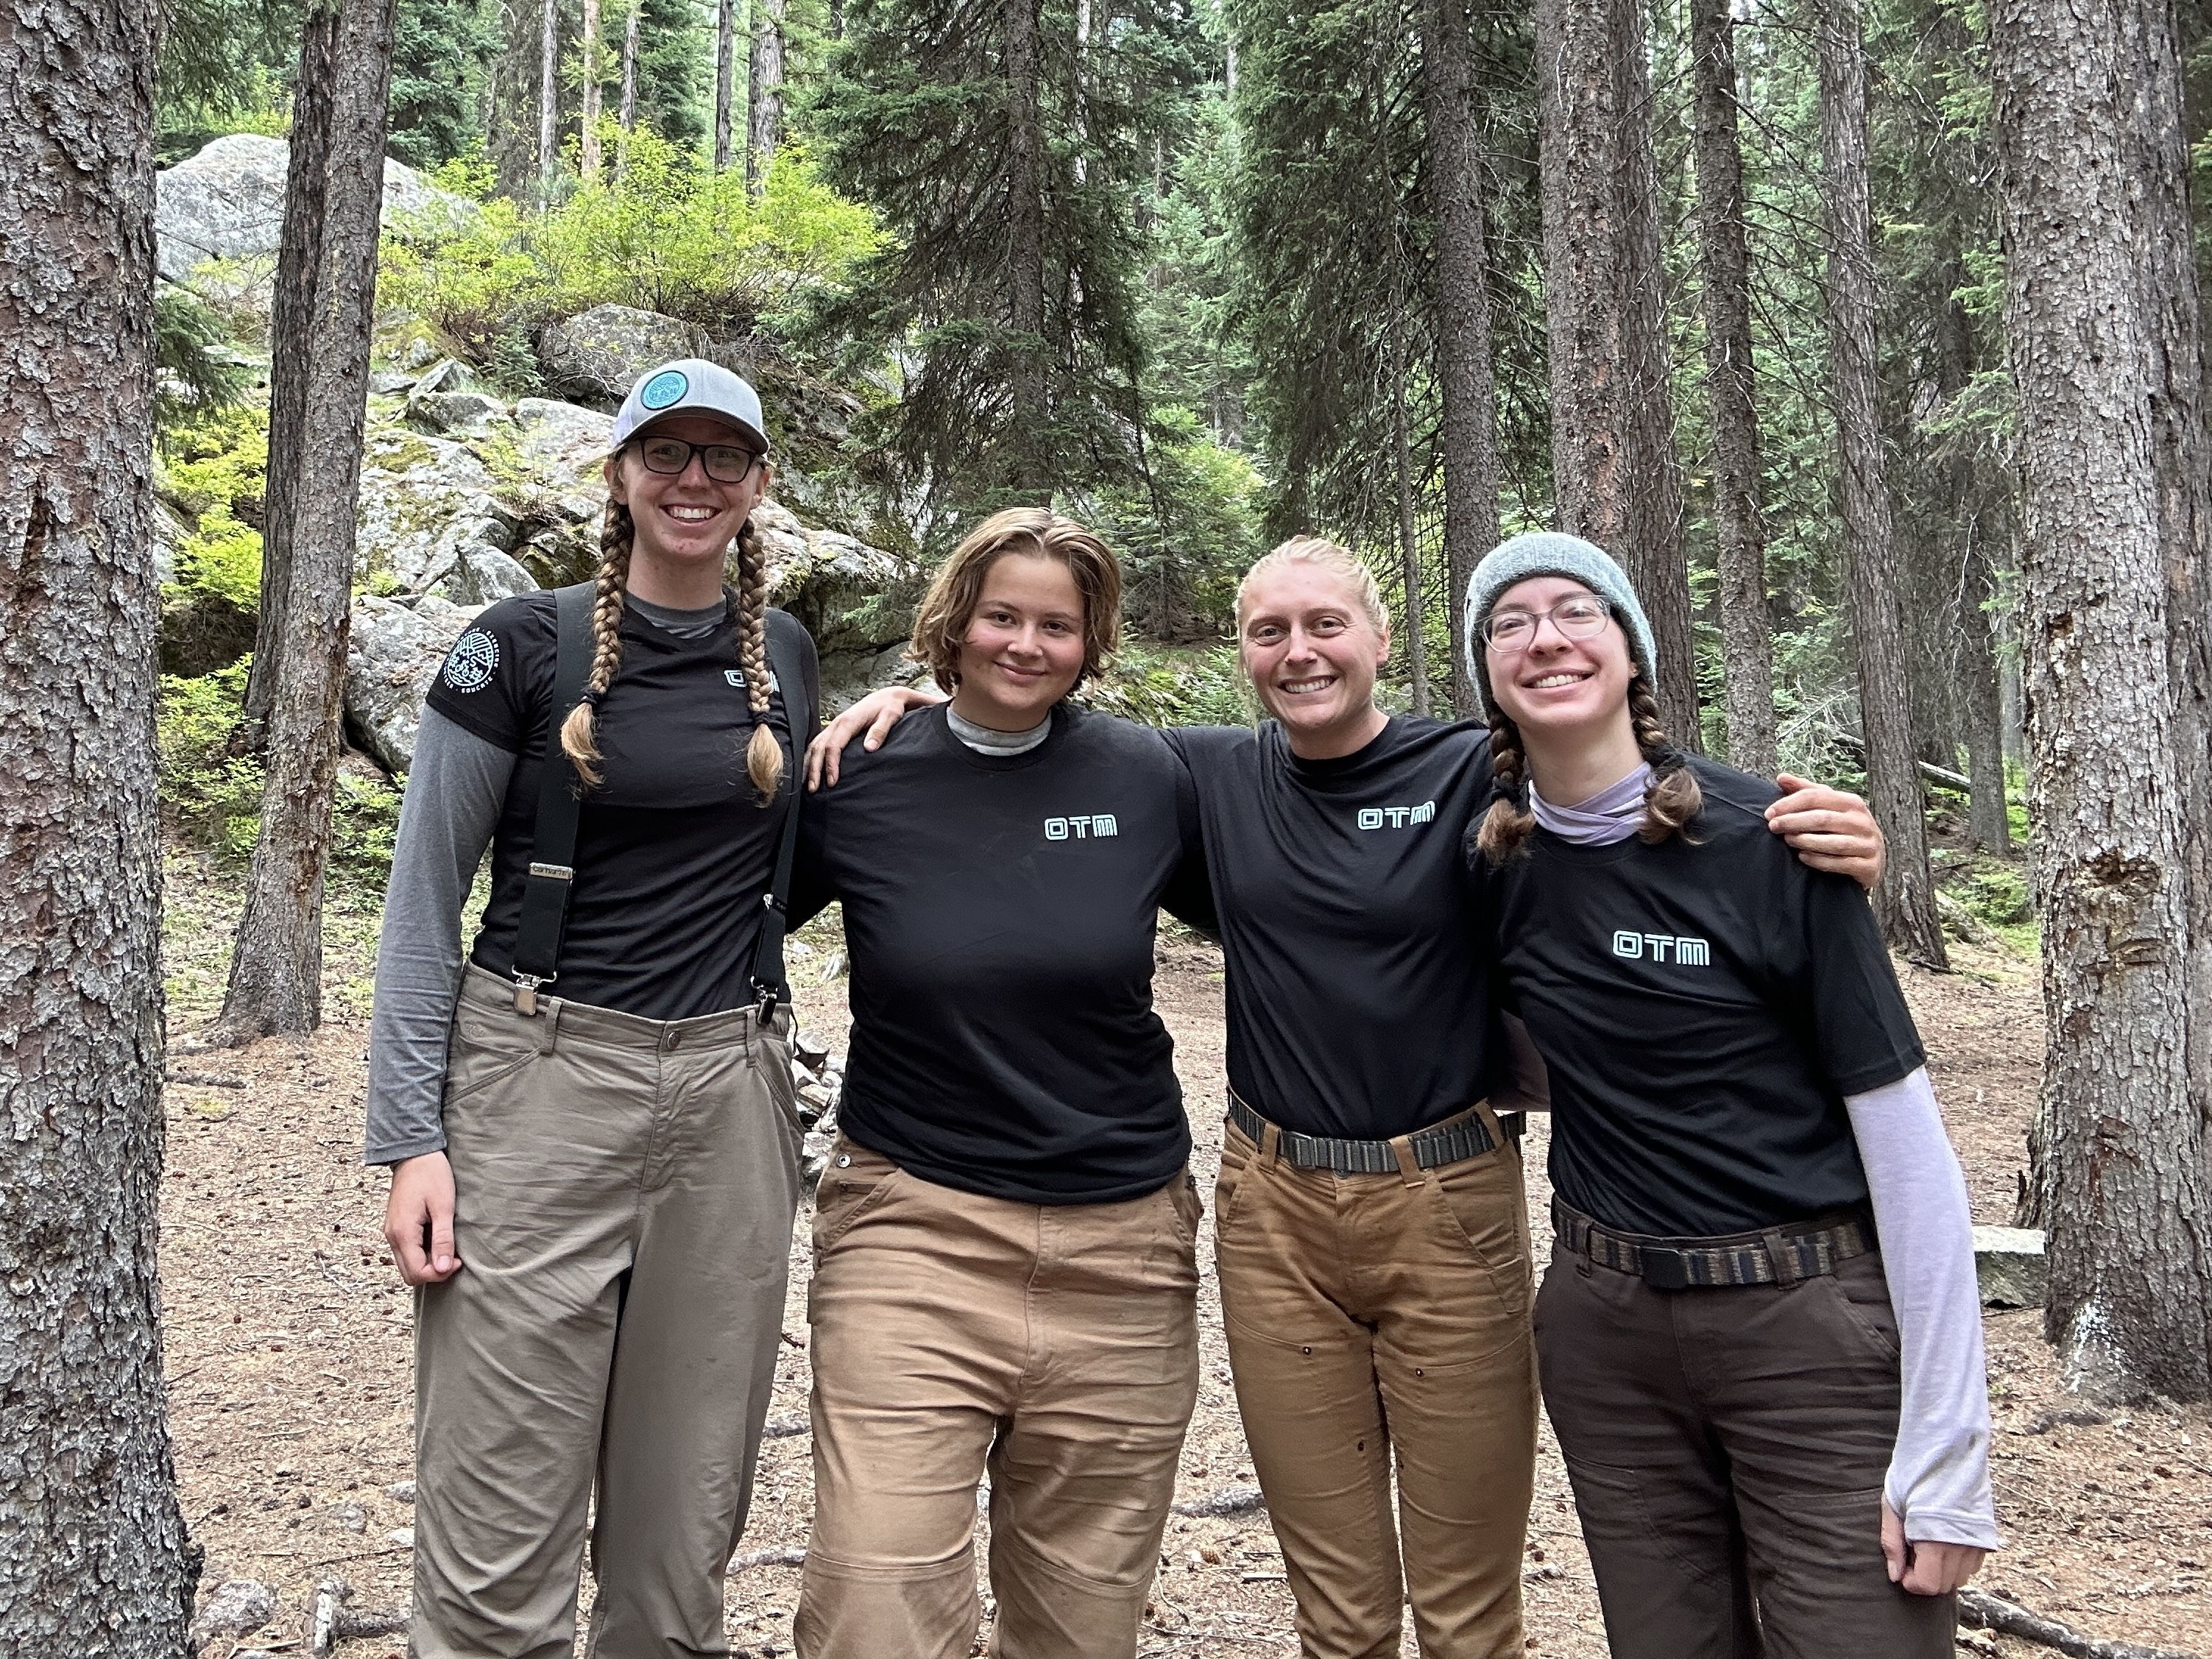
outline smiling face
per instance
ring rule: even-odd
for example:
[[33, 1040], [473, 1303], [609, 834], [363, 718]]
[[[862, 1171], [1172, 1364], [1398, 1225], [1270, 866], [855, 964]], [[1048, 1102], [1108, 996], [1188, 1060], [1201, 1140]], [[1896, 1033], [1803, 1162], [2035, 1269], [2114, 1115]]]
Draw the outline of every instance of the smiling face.
[[1295, 751], [1311, 759], [1350, 753], [1373, 738], [1388, 720], [1372, 701], [1377, 671], [1389, 653], [1388, 629], [1376, 627], [1346, 576], [1318, 562], [1294, 560], [1264, 566], [1249, 577], [1240, 595], [1239, 656], [1263, 708], [1280, 723]]
[[1569, 739], [1630, 729], [1627, 701], [1635, 669], [1626, 636], [1617, 618], [1608, 617], [1601, 631], [1589, 638], [1569, 638], [1547, 614], [1570, 597], [1595, 598], [1589, 588], [1570, 578], [1542, 575], [1516, 584], [1499, 597], [1490, 616], [1516, 610], [1540, 617], [1525, 649], [1504, 653], [1486, 644], [1486, 666], [1493, 697], [1533, 744], [1546, 739]]
[[1075, 685], [1084, 669], [1085, 653], [1085, 608], [1082, 595], [1067, 565], [1048, 556], [1010, 551], [995, 557], [983, 576], [979, 596], [961, 637], [953, 707], [963, 718], [994, 730], [1019, 732], [1033, 729]]
[[[645, 466], [634, 439], [605, 469], [611, 497], [629, 506], [635, 529], [630, 588], [644, 599], [679, 605], [706, 591], [708, 605], [720, 588], [726, 550], [769, 487], [773, 471], [763, 459], [739, 483], [721, 483], [708, 477], [702, 457], [695, 453], [679, 475], [658, 474]], [[726, 423], [707, 416], [683, 416], [652, 423], [648, 435], [703, 446], [727, 445], [750, 449], [745, 436]], [[686, 597], [662, 599], [660, 593], [672, 589]]]

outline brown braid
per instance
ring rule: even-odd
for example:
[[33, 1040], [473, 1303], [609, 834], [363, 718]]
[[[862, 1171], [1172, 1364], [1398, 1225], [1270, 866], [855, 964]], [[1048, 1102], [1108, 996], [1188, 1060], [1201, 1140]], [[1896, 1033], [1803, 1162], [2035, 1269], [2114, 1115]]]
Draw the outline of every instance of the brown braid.
[[586, 787], [595, 787], [603, 781], [599, 764], [603, 757], [596, 741], [595, 711], [619, 669], [623, 651], [621, 629], [634, 540], [634, 520], [625, 504], [610, 499], [604, 519], [601, 542], [602, 560], [596, 574], [597, 591], [592, 620], [594, 653], [583, 699], [566, 718], [560, 729], [561, 745]]
[[1503, 864], [1522, 854], [1535, 822], [1528, 805], [1525, 762], [1516, 725], [1501, 711], [1492, 714], [1490, 757], [1496, 794], [1480, 826], [1478, 848], [1494, 864]]
[[1654, 773], [1644, 798], [1644, 822], [1638, 834], [1645, 843], [1656, 845], [1679, 833], [1686, 842], [1697, 843], [1686, 828], [1695, 820], [1702, 808], [1702, 789], [1680, 752], [1674, 748], [1662, 726], [1655, 697], [1640, 673], [1631, 684], [1629, 707], [1632, 730], [1640, 750]]
[[[774, 798], [782, 781], [784, 756], [770, 724], [770, 683], [766, 644], [765, 608], [769, 585], [768, 557], [750, 517], [740, 529], [737, 541], [738, 580], [737, 616], [740, 657], [754, 725], [746, 751], [747, 773], [763, 805]], [[797, 688], [787, 688], [787, 698], [795, 695]]]

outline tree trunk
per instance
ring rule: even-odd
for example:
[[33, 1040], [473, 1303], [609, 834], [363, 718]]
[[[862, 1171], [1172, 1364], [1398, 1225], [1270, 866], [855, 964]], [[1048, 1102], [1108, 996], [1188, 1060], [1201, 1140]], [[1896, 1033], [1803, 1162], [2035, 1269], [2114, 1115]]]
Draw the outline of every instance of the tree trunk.
[[524, 0], [501, 0], [502, 44], [486, 95], [487, 148], [495, 166], [496, 192], [520, 204], [535, 199], [541, 174], [538, 163], [540, 90], [543, 66], [542, 9]]
[[1011, 392], [1018, 441], [1011, 483], [1018, 492], [1042, 500], [1049, 497], [1051, 482], [1041, 464], [1048, 416], [1045, 382], [1042, 153], [1037, 0], [1006, 0], [1008, 136], [1007, 278], [1010, 309]]
[[2048, 1036], [2037, 1124], [2051, 1273], [2045, 1324], [2070, 1386], [2112, 1399], [2212, 1397], [2212, 902], [2206, 882], [2208, 732], [2203, 591], [2208, 583], [2205, 430], [2178, 46], [2170, 8], [2141, 0], [2000, 0], [1990, 17], [2007, 261], [2007, 325], [2017, 386], [2026, 518], [2021, 621], [2031, 747], [2030, 787]]
[[1561, 527], [1600, 544], [1621, 559], [1650, 618], [1656, 644], [1657, 699], [1669, 736], [1686, 749], [1700, 747], [1692, 617], [1682, 531], [1680, 466], [1674, 453], [1644, 19], [1640, 0], [1540, 0], [1537, 16], [1541, 132], [1540, 164], [1555, 498]]
[[1816, 25], [1826, 212], [1829, 238], [1828, 302], [1847, 602], [1856, 655], [1870, 805], [1888, 844], [1887, 870], [1874, 900], [1887, 942], [1915, 962], [1938, 969], [1948, 966], [1928, 854], [1924, 807], [1912, 737], [1892, 505], [1884, 473], [1876, 374], [1874, 272], [1867, 165], [1863, 48], [1857, 0], [1820, 0]]
[[1696, 111], [1696, 173], [1707, 388], [1714, 438], [1713, 479], [1728, 750], [1733, 765], [1769, 777], [1778, 767], [1771, 630], [1765, 570], [1759, 445], [1754, 400], [1747, 250], [1738, 117], [1738, 91], [1730, 0], [1692, 0], [1690, 9]]
[[290, 529], [301, 457], [300, 443], [306, 404], [305, 345], [312, 319], [322, 225], [318, 205], [329, 151], [333, 56], [337, 44], [337, 12], [317, 8], [306, 14], [294, 88], [292, 125], [289, 138], [286, 199], [274, 286], [270, 332], [272, 346], [268, 459], [264, 472], [263, 556], [255, 639], [237, 743], [257, 755], [266, 749], [269, 720], [289, 632], [287, 605], [291, 562]]
[[621, 94], [618, 119], [622, 130], [626, 134], [635, 130], [636, 112], [638, 52], [643, 0], [630, 0], [625, 25], [622, 63]]
[[1989, 541], [1974, 518], [1966, 524], [1964, 595], [1960, 620], [1963, 642], [1960, 705], [1971, 782], [1969, 834], [1973, 845], [1984, 851], [2005, 856], [2012, 850], [2006, 799], [1998, 677], [1996, 660], [1996, 587]]
[[539, 101], [538, 186], [542, 201], [550, 202], [556, 161], [559, 42], [558, 0], [544, 0], [541, 15]]
[[598, 125], [600, 112], [600, 60], [601, 0], [582, 0], [579, 174], [585, 182], [595, 182], [599, 170], [601, 156]]
[[208, 1040], [240, 1044], [271, 1033], [307, 1033], [319, 1022], [320, 905], [330, 838], [349, 615], [358, 483], [364, 431], [386, 115], [397, 0], [343, 0], [332, 65], [329, 150], [319, 206], [322, 218], [311, 317], [296, 346], [305, 355], [303, 418], [296, 441], [301, 464], [288, 531], [291, 553], [286, 605], [289, 637], [272, 704], [261, 822], [223, 1006]]
[[1413, 497], [1412, 467], [1406, 410], [1406, 361], [1403, 304], [1395, 308], [1391, 331], [1391, 362], [1395, 497], [1402, 561], [1404, 598], [1402, 633], [1408, 658], [1413, 713], [1425, 718], [1431, 713], [1426, 663], [1423, 599]]
[[750, 47], [749, 77], [749, 123], [746, 172], [748, 193], [757, 200], [763, 194], [781, 130], [784, 71], [784, 17], [787, 0], [758, 0]]
[[714, 168], [718, 173], [728, 170], [733, 154], [735, 46], [737, 0], [718, 0], [714, 102]]
[[76, 1659], [181, 1659], [199, 1563], [178, 1506], [166, 1415], [155, 1245], [164, 1128], [154, 630], [161, 601], [151, 551], [154, 233], [152, 134], [160, 7], [60, 1], [15, 10], [0, 41], [0, 416], [9, 461], [0, 472], [0, 1652]]
[[1496, 398], [1480, 150], [1473, 106], [1474, 80], [1470, 24], [1464, 0], [1425, 0], [1420, 10], [1423, 89], [1429, 179], [1436, 230], [1437, 374], [1440, 389], [1444, 505], [1443, 526], [1452, 707], [1462, 719], [1480, 714], [1480, 698], [1462, 656], [1466, 591], [1475, 564], [1500, 538]]

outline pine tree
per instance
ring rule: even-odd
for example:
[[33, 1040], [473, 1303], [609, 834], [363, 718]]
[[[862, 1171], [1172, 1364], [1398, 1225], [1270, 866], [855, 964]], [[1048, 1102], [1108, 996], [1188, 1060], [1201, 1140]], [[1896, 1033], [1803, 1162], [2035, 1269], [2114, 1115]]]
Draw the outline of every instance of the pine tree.
[[418, 168], [431, 168], [469, 149], [480, 136], [477, 125], [488, 67], [500, 45], [497, 11], [489, 0], [401, 0], [398, 18], [388, 130], [388, 149], [397, 159]]

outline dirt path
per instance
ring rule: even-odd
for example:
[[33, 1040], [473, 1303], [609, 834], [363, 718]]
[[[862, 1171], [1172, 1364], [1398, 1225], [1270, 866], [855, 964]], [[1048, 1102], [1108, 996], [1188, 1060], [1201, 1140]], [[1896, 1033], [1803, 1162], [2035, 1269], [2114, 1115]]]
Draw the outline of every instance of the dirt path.
[[[397, 1606], [407, 1596], [409, 1503], [392, 1491], [411, 1478], [410, 1298], [386, 1261], [379, 1234], [384, 1176], [358, 1167], [372, 911], [334, 905], [326, 975], [328, 1024], [310, 1042], [204, 1054], [189, 1042], [219, 1000], [231, 908], [222, 874], [180, 859], [170, 870], [171, 1087], [163, 1265], [173, 1429], [188, 1521], [208, 1553], [206, 1585], [250, 1577], [277, 1589], [281, 1609], [259, 1643], [295, 1638], [320, 1576], [343, 1573], [366, 1607]], [[1985, 1584], [2097, 1636], [2212, 1652], [2204, 1566], [2212, 1558], [2212, 1411], [2151, 1409], [2087, 1420], [2059, 1390], [2033, 1312], [1989, 1318], [2000, 1513], [2014, 1544], [1984, 1574]], [[1976, 957], [1966, 975], [1906, 975], [1982, 1221], [2008, 1222], [2042, 1038], [2033, 972], [2008, 958]], [[1171, 1521], [1143, 1651], [1150, 1656], [1291, 1654], [1291, 1605], [1266, 1517]], [[1526, 1571], [1532, 1654], [1596, 1659], [1606, 1650], [1564, 1475], [1546, 1433]], [[1218, 955], [1200, 943], [1165, 944], [1158, 990], [1194, 1115], [1201, 1185], [1218, 1163], [1223, 1073]], [[1204, 1292], [1200, 1401], [1183, 1457], [1179, 1498], [1251, 1481], [1212, 1290]], [[746, 1552], [804, 1546], [811, 1499], [808, 1439], [799, 1432], [767, 1443]], [[788, 1654], [797, 1571], [768, 1565], [734, 1575], [728, 1600], [732, 1649], [746, 1655]], [[842, 1049], [847, 1024], [842, 980], [816, 985], [835, 939], [815, 932], [793, 964], [806, 1028]], [[808, 1378], [805, 1349], [786, 1344], [773, 1414], [804, 1419]], [[794, 1248], [787, 1334], [804, 1341], [805, 1253]], [[2049, 1651], [1974, 1634], [1960, 1651], [2027, 1657]], [[379, 1659], [398, 1646], [390, 1639], [343, 1644], [348, 1659]], [[1535, 1178], [1530, 1203], [1540, 1217], [1548, 1193]], [[1530, 1139], [1531, 1168], [1540, 1168], [1541, 1127]]]

